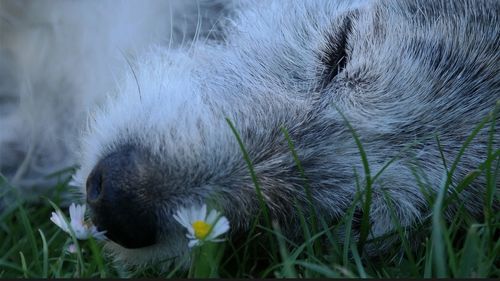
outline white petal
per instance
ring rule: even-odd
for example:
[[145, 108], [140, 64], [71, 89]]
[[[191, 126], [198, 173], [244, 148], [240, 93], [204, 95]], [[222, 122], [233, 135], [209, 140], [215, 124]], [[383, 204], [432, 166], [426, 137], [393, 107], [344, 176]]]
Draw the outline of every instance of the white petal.
[[195, 230], [194, 232], [194, 228], [190, 225], [191, 226], [187, 227], [188, 233], [193, 236], [194, 236]]
[[77, 229], [73, 229], [74, 231], [75, 237], [80, 240], [84, 240], [88, 239], [90, 235], [88, 230], [83, 228], [79, 228]]
[[206, 220], [207, 208], [206, 204], [203, 204], [200, 209], [198, 215], [198, 220], [206, 221], [204, 220]]
[[105, 235], [106, 231], [101, 231], [103, 232], [97, 232], [92, 234], [93, 237], [97, 240], [102, 241], [107, 240], [107, 237]]
[[212, 210], [211, 210], [206, 219], [206, 223], [211, 224], [209, 225], [213, 225], [217, 219], [219, 215], [219, 213], [214, 209]]
[[185, 209], [186, 215], [190, 223], [193, 219], [193, 215], [195, 211], [194, 210], [194, 206], [192, 206], [190, 207]]
[[66, 252], [67, 252], [72, 254], [77, 252], [77, 248], [75, 244], [71, 244], [67, 247]]
[[84, 219], [85, 216], [86, 206], [85, 204], [81, 204], [83, 205], [79, 205], [79, 209], [80, 215], [79, 213], [80, 218]]
[[188, 246], [190, 248], [191, 248], [200, 244], [200, 240], [194, 239], [196, 240], [193, 240], [189, 241]]
[[71, 228], [75, 233], [84, 231], [85, 228], [81, 221], [76, 220], [72, 220], [70, 223]]
[[105, 233], [108, 231], [98, 231], [96, 227], [93, 225], [92, 225], [89, 230], [90, 230], [90, 234], [93, 235], [91, 236], [98, 240], [106, 240], [106, 238]]
[[70, 217], [71, 221], [75, 220], [78, 218], [77, 209], [77, 205], [76, 207], [75, 203], [72, 203], [69, 208]]
[[223, 217], [221, 217], [213, 228], [211, 232], [208, 236], [207, 239], [211, 239], [210, 240], [217, 237], [222, 234], [228, 231], [230, 227], [227, 218]]
[[183, 208], [179, 208], [181, 209], [178, 209], [174, 215], [175, 216], [182, 220], [180, 221], [185, 221], [187, 218], [187, 213], [185, 209]]
[[188, 218], [190, 223], [192, 223], [197, 220], [199, 220], [199, 216], [198, 213], [199, 213], [196, 207], [192, 205], [188, 212]]
[[[206, 212], [206, 207], [205, 205], [205, 210], [203, 210], [203, 206], [201, 207], [194, 205], [189, 209], [189, 218], [190, 224], [191, 224], [196, 221], [200, 221], [198, 220], [204, 221]], [[205, 211], [205, 214], [202, 212]]]
[[50, 220], [63, 230], [66, 232], [69, 232], [68, 226], [60, 212], [52, 212], [52, 216], [51, 216]]
[[189, 208], [184, 209], [184, 211], [186, 215], [187, 220], [189, 223], [190, 226], [196, 219], [196, 214], [197, 212], [194, 206], [192, 206], [188, 209]]
[[58, 214], [56, 212], [52, 212], [51, 215], [50, 220], [59, 227], [61, 228], [61, 224]]
[[173, 215], [174, 219], [178, 222], [183, 226], [186, 228], [189, 228], [191, 224], [190, 223], [185, 212], [178, 211], [177, 213]]

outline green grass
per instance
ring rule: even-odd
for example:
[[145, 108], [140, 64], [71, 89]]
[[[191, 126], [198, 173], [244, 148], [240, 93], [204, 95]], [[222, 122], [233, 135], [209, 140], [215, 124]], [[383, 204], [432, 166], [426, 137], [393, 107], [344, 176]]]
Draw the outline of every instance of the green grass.
[[[365, 245], [379, 241], [370, 239], [370, 226], [368, 218], [370, 211], [372, 185], [392, 160], [379, 171], [370, 170], [369, 159], [357, 134], [345, 119], [360, 150], [360, 161], [363, 165], [365, 178], [356, 180], [359, 193], [351, 207], [337, 224], [331, 226], [315, 211], [312, 202], [307, 207], [315, 214], [309, 222], [304, 215], [305, 211], [297, 207], [304, 238], [301, 243], [287, 239], [282, 233], [279, 226], [270, 220], [251, 161], [235, 127], [227, 120], [237, 138], [252, 175], [261, 207], [260, 217], [255, 219], [252, 229], [242, 241], [233, 241], [217, 244], [208, 244], [190, 253], [194, 263], [187, 270], [175, 264], [168, 270], [161, 270], [154, 266], [127, 271], [118, 266], [102, 252], [101, 244], [94, 241], [77, 241], [58, 229], [49, 219], [53, 207], [46, 197], [35, 203], [27, 203], [20, 200], [8, 201], [5, 209], [0, 215], [0, 278], [19, 277], [176, 277], [387, 277], [500, 277], [500, 215], [498, 211], [499, 190], [496, 184], [500, 175], [500, 151], [493, 148], [493, 141], [496, 113], [485, 118], [471, 133], [451, 164], [442, 159], [447, 172], [437, 194], [432, 194], [426, 180], [415, 170], [415, 181], [426, 196], [433, 211], [433, 216], [410, 229], [402, 228], [397, 219], [397, 214], [389, 194], [385, 194], [393, 222], [395, 231], [384, 238], [397, 240], [385, 255], [370, 258], [365, 251]], [[489, 130], [488, 149], [483, 162], [460, 182], [453, 185], [451, 179], [469, 145], [481, 130]], [[464, 211], [456, 195], [467, 188], [471, 182], [479, 176], [486, 177], [485, 202], [482, 219], [474, 219]], [[57, 206], [61, 201], [61, 194], [65, 194], [71, 169], [56, 175], [61, 179], [50, 198]], [[288, 145], [303, 178], [305, 191], [310, 199], [308, 181], [287, 131], [282, 129], [283, 139]], [[360, 240], [351, 239], [351, 229], [356, 206], [363, 206]], [[0, 177], [0, 197], [14, 198], [15, 189], [9, 186], [5, 179]], [[443, 211], [450, 203], [459, 207], [453, 219], [444, 221]], [[68, 253], [64, 250], [75, 241], [79, 247], [77, 253]], [[338, 229], [346, 229], [346, 240], [341, 244]], [[440, 139], [436, 136], [436, 145], [440, 147]], [[420, 241], [416, 248], [413, 241]]]

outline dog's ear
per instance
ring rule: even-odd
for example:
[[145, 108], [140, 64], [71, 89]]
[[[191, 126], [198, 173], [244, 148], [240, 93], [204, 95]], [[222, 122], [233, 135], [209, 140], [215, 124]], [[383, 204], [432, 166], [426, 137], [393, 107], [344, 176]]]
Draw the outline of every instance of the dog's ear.
[[224, 40], [227, 23], [228, 18], [233, 14], [239, 1], [231, 0], [199, 0], [195, 1], [180, 1], [172, 2], [171, 10], [172, 12], [172, 19], [175, 24], [173, 27], [174, 42], [183, 42], [185, 43], [202, 39], [215, 40], [217, 41]]

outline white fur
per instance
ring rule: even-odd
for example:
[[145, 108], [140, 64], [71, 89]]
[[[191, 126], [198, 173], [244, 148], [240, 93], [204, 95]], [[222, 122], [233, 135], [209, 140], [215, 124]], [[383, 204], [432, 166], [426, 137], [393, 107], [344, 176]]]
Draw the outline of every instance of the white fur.
[[[131, 251], [112, 243], [108, 244], [117, 259], [137, 263], [180, 256], [186, 249], [181, 230], [170, 217], [176, 207], [215, 198], [221, 204], [234, 229], [244, 231], [258, 208], [253, 184], [236, 140], [225, 119], [229, 117], [241, 134], [262, 186], [263, 195], [273, 214], [293, 235], [299, 230], [292, 203], [296, 197], [303, 204], [306, 200], [302, 180], [280, 129], [282, 125], [289, 131], [308, 178], [317, 208], [328, 221], [344, 215], [356, 195], [355, 177], [364, 178], [358, 147], [335, 106], [346, 115], [360, 136], [371, 164], [372, 176], [393, 157], [398, 157], [375, 182], [372, 211], [373, 237], [381, 236], [392, 229], [390, 211], [384, 199], [384, 192], [390, 195], [400, 223], [406, 228], [428, 216], [430, 209], [416, 182], [414, 173], [425, 175], [430, 191], [438, 190], [445, 172], [433, 136], [440, 134], [446, 159], [452, 162], [465, 138], [500, 98], [498, 83], [499, 58], [497, 2], [464, 0], [454, 2], [422, 0], [401, 1], [277, 1], [219, 2], [218, 13], [211, 11], [208, 2], [196, 6], [155, 2], [65, 2], [63, 10], [45, 8], [42, 21], [63, 29], [44, 40], [21, 30], [32, 30], [30, 25], [16, 24], [0, 37], [13, 39], [0, 45], [13, 53], [17, 67], [23, 70], [19, 76], [28, 79], [22, 95], [33, 99], [21, 99], [20, 108], [0, 119], [1, 124], [14, 130], [0, 136], [1, 153], [9, 155], [11, 146], [24, 145], [23, 152], [36, 143], [39, 159], [49, 159], [42, 172], [75, 162], [81, 165], [73, 181], [84, 190], [86, 179], [99, 161], [125, 144], [140, 145], [160, 160], [156, 170], [166, 174], [159, 184], [161, 194], [154, 203], [156, 214], [164, 220], [158, 227], [161, 239], [156, 246]], [[483, 129], [464, 156], [453, 180], [457, 182], [484, 160], [487, 132]], [[330, 81], [322, 81], [330, 69], [321, 59], [344, 37], [348, 38], [344, 50], [349, 60]], [[470, 213], [477, 214], [481, 209], [484, 178], [480, 178], [460, 195]], [[177, 23], [172, 15], [180, 11], [192, 15], [187, 24]], [[186, 39], [171, 32], [168, 19], [192, 37]], [[31, 48], [38, 42], [47, 42], [43, 54]], [[91, 6], [107, 16], [95, 19]], [[33, 18], [38, 8], [26, 13], [25, 20]], [[135, 54], [128, 63], [122, 52]], [[69, 91], [63, 88], [62, 78], [68, 79]], [[204, 14], [208, 20], [206, 25], [199, 23]], [[44, 86], [36, 89], [36, 81], [42, 81]], [[498, 129], [493, 146], [498, 146]], [[9, 11], [10, 7], [0, 7], [0, 11]], [[116, 80], [118, 85], [112, 90], [111, 84]], [[110, 94], [102, 101], [105, 91]]]

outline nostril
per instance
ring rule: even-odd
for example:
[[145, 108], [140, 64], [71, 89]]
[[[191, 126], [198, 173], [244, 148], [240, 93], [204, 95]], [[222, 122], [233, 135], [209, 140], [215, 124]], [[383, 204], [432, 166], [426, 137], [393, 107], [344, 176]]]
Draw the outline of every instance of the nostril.
[[89, 177], [87, 181], [86, 187], [87, 195], [87, 201], [90, 203], [94, 202], [98, 200], [102, 192], [103, 185], [102, 174], [99, 170], [95, 170]]

